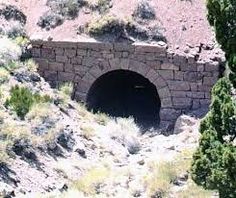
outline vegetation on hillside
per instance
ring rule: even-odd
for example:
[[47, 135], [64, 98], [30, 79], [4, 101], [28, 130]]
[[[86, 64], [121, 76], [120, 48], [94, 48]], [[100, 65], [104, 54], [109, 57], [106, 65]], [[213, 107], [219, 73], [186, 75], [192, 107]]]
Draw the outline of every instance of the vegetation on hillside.
[[195, 182], [207, 189], [218, 190], [220, 198], [232, 198], [236, 197], [236, 147], [235, 143], [236, 133], [236, 106], [235, 99], [232, 93], [233, 86], [236, 89], [236, 11], [236, 1], [232, 0], [224, 0], [220, 1], [216, 0], [207, 0], [208, 16], [209, 23], [214, 27], [216, 34], [216, 39], [221, 45], [226, 54], [227, 63], [230, 70], [229, 78], [225, 77], [219, 80], [212, 90], [212, 100], [209, 113], [206, 116], [201, 123], [200, 131], [202, 135], [199, 147], [193, 157], [192, 172], [192, 177]]

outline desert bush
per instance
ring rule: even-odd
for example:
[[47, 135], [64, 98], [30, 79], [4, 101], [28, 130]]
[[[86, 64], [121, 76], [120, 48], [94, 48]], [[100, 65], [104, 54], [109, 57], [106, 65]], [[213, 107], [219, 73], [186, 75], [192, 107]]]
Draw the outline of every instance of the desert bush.
[[5, 16], [3, 17], [7, 20], [11, 20], [12, 19], [16, 21], [18, 21], [22, 24], [26, 24], [26, 22], [27, 18], [25, 14], [19, 10], [16, 6], [10, 5], [4, 5], [0, 10], [0, 16]]
[[127, 19], [128, 20], [121, 19], [113, 15], [111, 15], [107, 14], [98, 19], [95, 20], [88, 24], [87, 31], [91, 36], [99, 37], [101, 38], [108, 35], [112, 36], [116, 39], [123, 38], [130, 39], [131, 37], [138, 40], [148, 40], [165, 41], [166, 43], [166, 39], [164, 35], [163, 36], [164, 29], [157, 25], [148, 27], [145, 27], [131, 20]]
[[99, 12], [103, 14], [104, 13], [109, 10], [110, 6], [111, 0], [98, 0], [98, 4], [97, 4]]
[[41, 28], [45, 28], [49, 30], [50, 28], [54, 28], [62, 24], [63, 24], [64, 20], [63, 16], [59, 14], [51, 12], [52, 11], [49, 11], [47, 12], [42, 15], [37, 23], [37, 25], [41, 27]]
[[19, 24], [15, 24], [13, 25], [8, 29], [6, 30], [5, 34], [10, 38], [15, 38], [21, 36], [26, 36], [26, 34], [25, 30], [23, 26]]
[[21, 48], [16, 44], [9, 39], [5, 37], [0, 38], [0, 67], [2, 64], [2, 66], [18, 60], [19, 60], [20, 57], [22, 53], [21, 52]]
[[149, 19], [154, 19], [156, 18], [156, 14], [154, 8], [152, 7], [151, 6], [147, 1], [148, 0], [141, 0], [138, 4], [135, 10], [134, 9], [133, 17], [137, 18], [151, 20]]
[[91, 22], [88, 27], [88, 32], [90, 35], [97, 36], [101, 36], [105, 34], [119, 35], [123, 33], [127, 22], [112, 15], [105, 15], [100, 18], [96, 20]]
[[181, 190], [177, 193], [177, 197], [184, 198], [196, 198], [194, 197], [199, 198], [206, 198], [213, 197], [213, 194], [215, 194], [211, 191], [204, 190], [202, 187], [198, 186], [192, 181], [190, 181], [189, 183], [188, 181], [187, 187]]
[[71, 97], [73, 93], [74, 88], [73, 83], [62, 83], [64, 84], [60, 85], [59, 90], [62, 94], [63, 96], [63, 98], [67, 99]]
[[9, 73], [5, 68], [1, 67], [0, 68], [0, 84], [5, 82], [9, 79], [10, 75]]
[[87, 195], [95, 195], [97, 187], [107, 179], [111, 173], [110, 172], [109, 168], [108, 168], [104, 166], [97, 166], [99, 167], [94, 167], [89, 170], [78, 180], [73, 183], [73, 187], [78, 190], [85, 193]]
[[48, 6], [50, 6], [51, 10], [55, 13], [59, 14], [65, 17], [73, 18], [77, 17], [79, 10], [79, 8], [86, 4], [86, 1], [82, 0], [48, 0], [47, 3]]
[[51, 101], [49, 96], [42, 96], [38, 94], [33, 94], [29, 89], [24, 87], [20, 87], [17, 85], [10, 90], [10, 98], [6, 100], [5, 104], [7, 107], [11, 107], [21, 119], [24, 119], [25, 116], [29, 111], [34, 103], [45, 102]]
[[25, 61], [24, 64], [27, 68], [29, 71], [33, 72], [37, 72], [38, 70], [37, 71], [38, 67], [38, 65], [33, 59], [29, 59]]

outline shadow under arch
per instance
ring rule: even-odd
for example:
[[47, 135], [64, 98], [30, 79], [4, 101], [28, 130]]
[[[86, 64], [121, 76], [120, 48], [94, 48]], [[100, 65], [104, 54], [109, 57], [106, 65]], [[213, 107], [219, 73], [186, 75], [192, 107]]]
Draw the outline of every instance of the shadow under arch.
[[107, 114], [113, 117], [127, 117], [132, 116], [135, 120], [135, 121], [141, 128], [146, 129], [154, 127], [154, 128], [158, 127], [160, 120], [159, 116], [161, 105], [161, 101], [157, 91], [156, 86], [152, 83], [146, 78], [140, 74], [136, 72], [128, 70], [119, 69], [110, 71], [102, 75], [94, 81], [89, 90], [87, 95], [86, 102], [88, 109], [97, 112], [102, 112]]

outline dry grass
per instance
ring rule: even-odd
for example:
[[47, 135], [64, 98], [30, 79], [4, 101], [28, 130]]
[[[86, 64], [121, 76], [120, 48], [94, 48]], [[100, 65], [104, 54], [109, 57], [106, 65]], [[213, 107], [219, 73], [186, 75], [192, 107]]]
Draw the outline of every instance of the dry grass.
[[5, 82], [9, 79], [10, 75], [9, 73], [5, 68], [1, 67], [0, 68], [0, 83], [4, 83]]
[[9, 144], [12, 143], [8, 141], [4, 141], [0, 140], [0, 163], [4, 163], [8, 162], [10, 158], [8, 154], [7, 155], [7, 151]]
[[63, 97], [64, 101], [68, 101], [71, 97], [73, 93], [73, 83], [65, 83], [63, 84], [59, 87], [60, 95]]
[[96, 135], [95, 130], [91, 125], [91, 123], [85, 123], [81, 124], [80, 128], [81, 134], [80, 132], [81, 136], [82, 136], [87, 139], [89, 140], [90, 139]]
[[98, 113], [96, 114], [95, 115], [95, 121], [99, 124], [104, 126], [108, 124], [107, 123], [111, 120], [109, 116], [107, 114], [103, 113]]
[[[155, 162], [151, 162], [149, 165], [150, 171], [149, 169], [150, 174], [144, 177], [144, 184], [146, 188], [149, 195], [150, 196], [154, 195], [157, 191], [158, 192], [163, 196], [168, 196], [168, 194], [173, 186], [172, 182], [181, 174], [188, 172], [191, 166], [191, 165], [193, 150], [183, 150], [173, 161]], [[190, 179], [189, 178], [187, 187], [183, 190], [179, 191], [176, 196], [176, 197], [181, 198], [203, 198], [210, 197], [211, 194], [212, 196], [212, 192], [208, 191], [205, 190], [200, 187], [199, 187]]]
[[39, 121], [41, 122], [48, 118], [53, 119], [55, 117], [55, 113], [56, 112], [52, 111], [52, 105], [54, 104], [46, 103], [37, 103], [39, 104], [34, 104], [29, 112], [26, 116], [26, 118], [30, 120]]
[[38, 65], [34, 60], [30, 59], [25, 62], [24, 61], [24, 65], [28, 68], [27, 69], [32, 72], [37, 72], [38, 68]]
[[156, 192], [160, 192], [162, 196], [165, 196], [167, 194], [171, 187], [171, 182], [176, 178], [177, 174], [175, 167], [173, 162], [152, 162], [154, 163], [150, 164], [150, 174], [144, 177], [144, 184], [147, 190], [147, 192], [149, 196], [153, 196]]
[[109, 168], [108, 168], [104, 166], [97, 166], [99, 167], [94, 167], [89, 170], [78, 180], [73, 183], [73, 187], [78, 190], [86, 194], [87, 195], [94, 195], [96, 194], [99, 187], [109, 176], [111, 174]]
[[180, 154], [172, 161], [155, 162], [151, 162], [149, 165], [150, 170], [150, 174], [144, 177], [144, 185], [146, 186], [147, 190], [147, 191], [150, 196], [155, 194], [156, 192], [160, 192], [163, 196], [168, 194], [173, 184], [172, 183], [180, 174], [185, 173], [190, 169], [193, 151], [191, 150], [185, 150]]
[[187, 188], [183, 189], [176, 194], [177, 197], [182, 198], [207, 198], [212, 197], [214, 192], [206, 190], [201, 187], [198, 186], [192, 181], [191, 180], [188, 184]]

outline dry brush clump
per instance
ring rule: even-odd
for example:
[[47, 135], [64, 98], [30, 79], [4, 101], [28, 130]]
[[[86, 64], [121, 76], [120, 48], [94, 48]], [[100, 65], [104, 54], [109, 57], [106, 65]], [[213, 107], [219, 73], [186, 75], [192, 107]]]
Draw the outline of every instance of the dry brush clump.
[[27, 18], [25, 14], [20, 10], [16, 7], [12, 5], [0, 4], [0, 18], [6, 19], [4, 23], [0, 25], [0, 33], [4, 35], [6, 35], [12, 38], [14, 38], [18, 36], [25, 36], [26, 34], [25, 30], [24, 29], [24, 25], [26, 24]]
[[132, 15], [135, 19], [136, 18], [144, 20], [152, 20], [156, 18], [156, 14], [155, 10], [150, 4], [147, 0], [142, 0], [138, 2], [137, 6], [134, 11]]
[[85, 33], [96, 38], [97, 39], [105, 39], [122, 40], [122, 39], [134, 41], [135, 40], [142, 40], [149, 41], [153, 40], [158, 41], [166, 41], [166, 39], [164, 35], [164, 30], [160, 25], [156, 25], [144, 26], [143, 25], [136, 22], [131, 19], [122, 19], [114, 15], [108, 14], [104, 14], [106, 15], [103, 15], [99, 18], [95, 18], [87, 24], [82, 28], [78, 28], [78, 33]]

